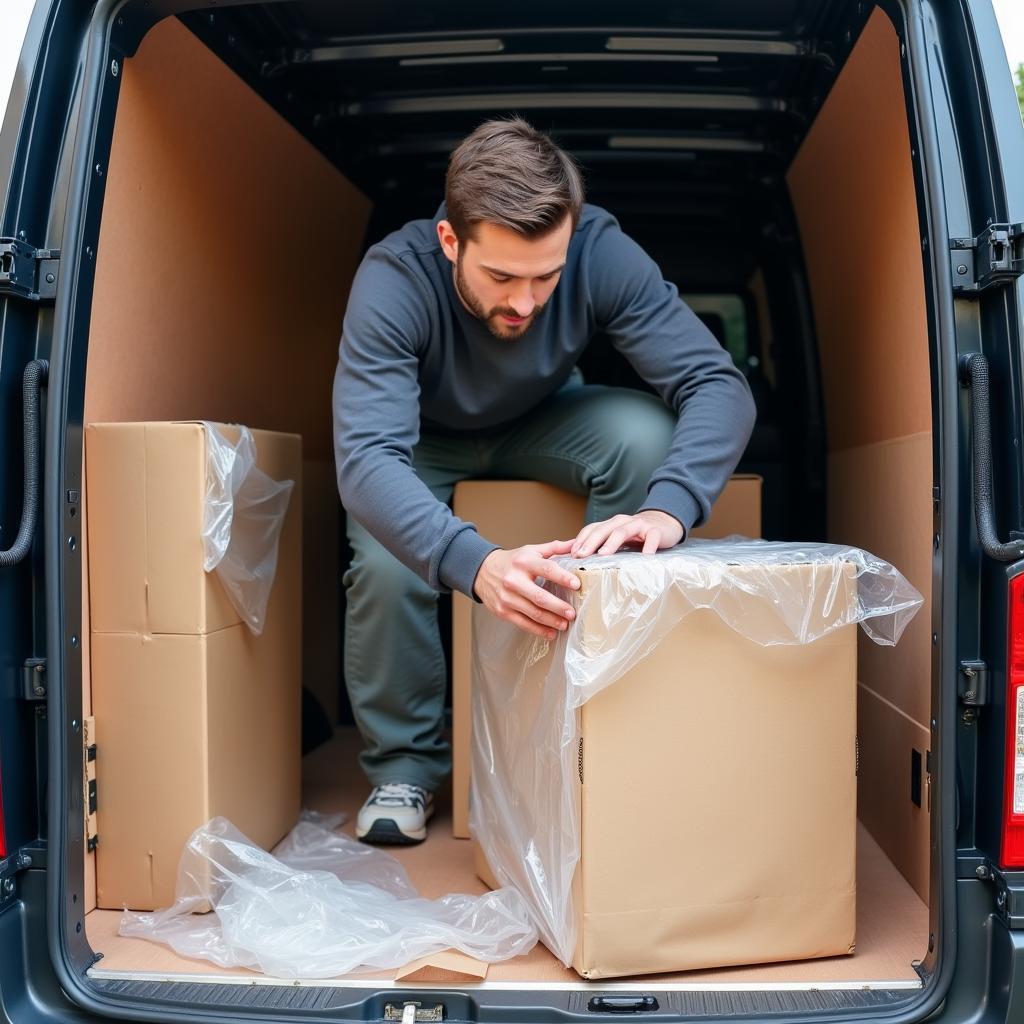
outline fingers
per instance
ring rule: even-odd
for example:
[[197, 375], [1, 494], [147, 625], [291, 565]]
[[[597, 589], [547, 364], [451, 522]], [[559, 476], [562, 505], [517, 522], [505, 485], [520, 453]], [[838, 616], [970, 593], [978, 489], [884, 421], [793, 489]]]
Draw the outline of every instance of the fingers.
[[630, 521], [612, 530], [604, 542], [596, 552], [600, 555], [608, 555], [617, 552], [625, 543], [635, 540], [644, 540], [647, 534], [653, 527], [642, 519], [630, 519]]
[[513, 593], [508, 596], [505, 600], [506, 607], [550, 629], [564, 630], [568, 625], [571, 618], [552, 611], [548, 611], [526, 598]]
[[515, 560], [516, 567], [524, 571], [530, 581], [537, 577], [542, 577], [560, 585], [567, 589], [574, 590], [579, 588], [579, 579], [575, 574], [563, 568], [547, 558], [526, 551]]
[[622, 516], [614, 519], [600, 525], [605, 528], [594, 532], [580, 553], [583, 556], [592, 552], [601, 555], [613, 554], [626, 542], [633, 539], [642, 539], [642, 533], [645, 533], [650, 524], [636, 518]]
[[555, 639], [557, 631], [549, 627], [544, 626], [521, 613], [509, 610], [502, 618], [528, 633], [551, 640]]
[[508, 590], [538, 608], [554, 614], [557, 618], [571, 621], [575, 617], [575, 613], [571, 605], [560, 599], [552, 593], [534, 582], [534, 577], [542, 574], [536, 571], [532, 576], [527, 574], [518, 575], [507, 580]]
[[597, 524], [589, 524], [582, 528], [572, 543], [570, 553], [574, 556], [579, 555], [587, 540]]
[[664, 534], [663, 530], [644, 517], [620, 515], [603, 522], [591, 524], [582, 531], [577, 540], [573, 553], [581, 557], [593, 553], [600, 555], [614, 554], [625, 544], [635, 542], [643, 542], [642, 553], [649, 554], [657, 552], [660, 548]]
[[572, 554], [582, 557], [591, 553], [606, 541], [609, 535], [620, 525], [631, 520], [633, 517], [622, 515], [617, 515], [611, 519], [590, 524], [583, 528], [577, 538]]
[[565, 540], [567, 541], [556, 540], [537, 546], [537, 553], [542, 557], [547, 558], [559, 555], [569, 554], [574, 544], [574, 540]]
[[642, 554], [651, 554], [656, 553], [659, 549], [661, 541], [661, 530], [657, 527], [652, 527], [647, 533], [643, 543]]

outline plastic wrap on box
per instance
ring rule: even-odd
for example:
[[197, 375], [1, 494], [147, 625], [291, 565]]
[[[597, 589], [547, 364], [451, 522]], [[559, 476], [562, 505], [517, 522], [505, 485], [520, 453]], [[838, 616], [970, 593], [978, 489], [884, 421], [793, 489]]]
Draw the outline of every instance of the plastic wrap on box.
[[581, 706], [640, 662], [688, 615], [699, 609], [711, 611], [735, 632], [762, 646], [806, 644], [856, 622], [877, 644], [894, 645], [924, 599], [893, 566], [858, 548], [729, 539], [725, 542], [696, 540], [656, 555], [627, 552], [585, 559], [560, 558], [557, 562], [581, 576], [581, 590], [570, 592], [546, 581], [545, 585], [577, 610], [573, 624], [553, 641], [529, 635], [476, 605], [474, 615], [471, 829], [499, 883], [523, 893], [544, 943], [568, 966], [577, 943], [572, 881], [580, 858], [578, 787], [578, 714]]
[[334, 821], [307, 814], [272, 854], [256, 846], [221, 817], [196, 830], [185, 847], [179, 866], [176, 900], [170, 908], [154, 913], [124, 912], [119, 934], [168, 944], [178, 955], [208, 960], [223, 967], [247, 967], [280, 978], [328, 978], [364, 969], [398, 968], [425, 956], [452, 948], [482, 961], [497, 962], [526, 952], [536, 944], [537, 934], [521, 895], [507, 888], [479, 896], [449, 895], [433, 901], [419, 897], [399, 862], [388, 854], [330, 829]]
[[207, 572], [216, 570], [232, 604], [255, 635], [262, 633], [270, 594], [277, 568], [278, 544], [294, 481], [277, 481], [257, 467], [255, 441], [248, 427], [240, 426], [238, 441], [233, 443], [224, 438], [212, 423], [204, 422], [207, 444], [207, 477], [203, 525], [204, 567]]

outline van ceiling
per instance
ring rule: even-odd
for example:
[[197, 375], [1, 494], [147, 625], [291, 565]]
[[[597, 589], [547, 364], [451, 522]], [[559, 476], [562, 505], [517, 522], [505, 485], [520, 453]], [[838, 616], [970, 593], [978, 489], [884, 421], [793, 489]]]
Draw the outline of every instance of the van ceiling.
[[756, 239], [767, 226], [787, 219], [782, 175], [874, 5], [853, 0], [719, 0], [707, 2], [520, 0], [515, 4], [492, 5], [444, 0], [347, 2], [299, 0], [183, 14], [183, 21], [376, 201], [379, 213], [374, 228], [376, 236], [412, 217], [432, 215], [440, 198], [447, 155], [460, 138], [486, 117], [519, 113], [552, 135], [584, 165], [590, 199], [614, 211], [625, 227], [653, 249], [665, 252], [672, 239], [688, 238], [696, 286], [724, 285], [723, 275], [743, 283], [756, 262]]

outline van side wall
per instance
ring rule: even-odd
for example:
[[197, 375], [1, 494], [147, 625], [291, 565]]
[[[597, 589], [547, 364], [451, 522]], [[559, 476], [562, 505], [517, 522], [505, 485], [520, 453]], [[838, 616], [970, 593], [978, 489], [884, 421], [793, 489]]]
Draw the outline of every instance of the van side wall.
[[[135, 58], [125, 61], [99, 243], [85, 398], [85, 421], [213, 419], [302, 434], [304, 447], [304, 679], [335, 721], [337, 711], [339, 600], [338, 558], [339, 512], [332, 451], [331, 392], [343, 314], [369, 217], [370, 202], [295, 130], [273, 111], [175, 18], [162, 20], [145, 38]], [[94, 864], [86, 863], [87, 911], [95, 906]], [[84, 595], [82, 637], [89, 638], [88, 603]], [[89, 715], [90, 687], [86, 677], [83, 714]], [[87, 595], [87, 551], [82, 552]], [[102, 809], [97, 822], [102, 842]]]
[[[813, 301], [820, 356], [828, 435], [828, 539], [861, 546], [895, 564], [926, 598], [896, 649], [879, 647], [861, 635], [859, 651], [859, 817], [925, 902], [929, 895], [929, 814], [925, 767], [929, 741], [931, 652], [932, 419], [927, 319], [917, 203], [896, 31], [884, 13], [876, 8], [786, 176], [798, 218]], [[921, 807], [911, 802], [911, 767], [921, 773]]]

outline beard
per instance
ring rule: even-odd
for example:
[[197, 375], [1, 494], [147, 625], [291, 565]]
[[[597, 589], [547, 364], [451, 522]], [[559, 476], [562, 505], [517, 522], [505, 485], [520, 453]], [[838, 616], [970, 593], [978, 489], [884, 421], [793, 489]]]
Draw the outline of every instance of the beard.
[[515, 340], [523, 336], [532, 326], [546, 304], [536, 306], [531, 314], [522, 324], [511, 325], [500, 320], [501, 316], [518, 317], [514, 309], [507, 307], [494, 307], [489, 311], [469, 286], [463, 271], [463, 260], [460, 252], [454, 268], [454, 279], [457, 292], [464, 303], [476, 317], [483, 321], [490, 333], [500, 340]]

